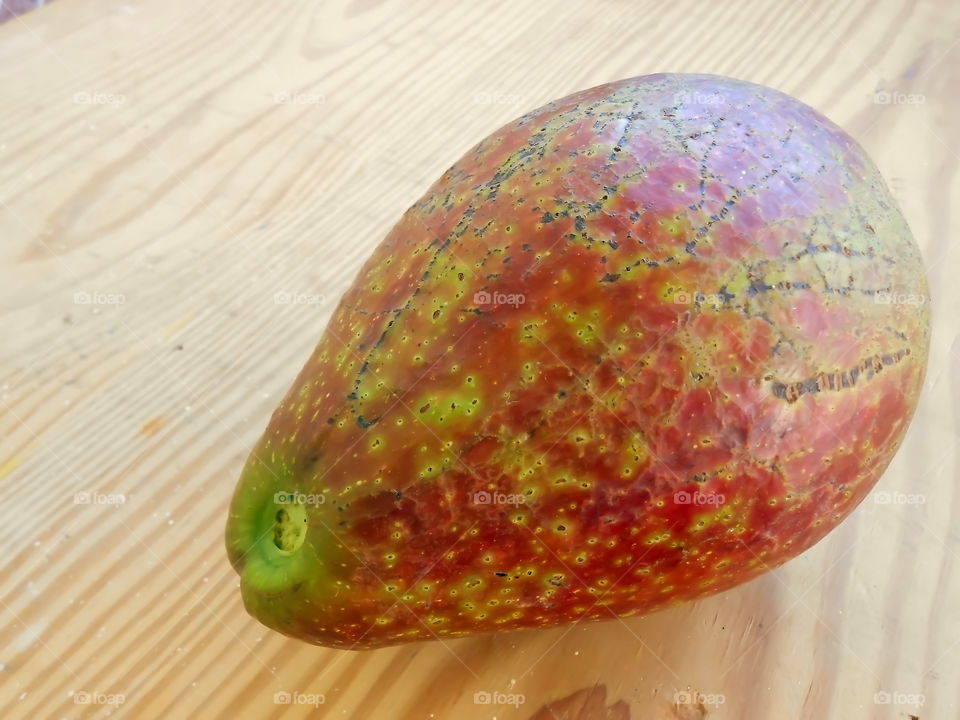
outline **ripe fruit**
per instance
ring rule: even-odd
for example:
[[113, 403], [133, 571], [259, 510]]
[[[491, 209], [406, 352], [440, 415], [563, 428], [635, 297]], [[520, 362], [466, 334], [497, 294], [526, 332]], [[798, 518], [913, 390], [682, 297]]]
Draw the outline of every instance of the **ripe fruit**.
[[226, 541], [248, 611], [272, 628], [317, 644], [357, 649], [480, 631], [543, 626], [646, 612], [733, 587], [793, 557], [818, 541], [862, 500], [888, 464], [903, 437], [921, 389], [929, 342], [928, 290], [919, 251], [876, 169], [853, 139], [812, 109], [770, 88], [706, 75], [653, 75], [591, 88], [532, 111], [480, 142], [438, 180], [377, 247], [334, 312], [326, 331], [247, 462], [230, 509]]

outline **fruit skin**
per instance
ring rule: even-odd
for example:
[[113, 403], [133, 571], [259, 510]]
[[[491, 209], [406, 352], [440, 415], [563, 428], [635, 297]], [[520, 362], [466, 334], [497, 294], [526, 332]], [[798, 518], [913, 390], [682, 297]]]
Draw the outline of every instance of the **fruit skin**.
[[594, 87], [533, 110], [480, 142], [443, 175], [403, 217], [367, 260], [246, 464], [231, 505], [225, 540], [249, 613], [280, 632], [322, 645], [363, 650], [413, 640], [645, 613], [730, 588], [779, 565], [816, 543], [865, 497], [900, 445], [922, 387], [929, 342], [929, 292], [919, 250], [877, 170], [857, 144], [829, 120], [788, 95], [741, 81], [708, 75], [651, 75]]

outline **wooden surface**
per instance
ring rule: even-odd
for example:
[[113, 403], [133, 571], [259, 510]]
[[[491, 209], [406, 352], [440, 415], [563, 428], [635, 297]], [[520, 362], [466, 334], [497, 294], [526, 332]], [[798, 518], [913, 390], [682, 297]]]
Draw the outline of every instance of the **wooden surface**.
[[[415, 2], [364, 0], [311, 2], [63, 0], [0, 26], [0, 384], [0, 718], [117, 717], [546, 718], [956, 718], [960, 716], [960, 553], [957, 430], [960, 420], [958, 193], [960, 13], [955, 2], [903, 2]], [[778, 571], [720, 596], [642, 619], [415, 645], [360, 654], [316, 648], [276, 635], [246, 616], [222, 543], [227, 504], [246, 454], [320, 335], [336, 300], [374, 245], [424, 189], [472, 144], [513, 117], [558, 96], [613, 79], [659, 71], [723, 73], [780, 88], [823, 111], [860, 141], [879, 165], [915, 233], [929, 269], [935, 322], [926, 391], [904, 445], [876, 490], [925, 496], [925, 504], [866, 502], [825, 541]], [[522, 693], [520, 707], [474, 704], [474, 692]], [[314, 695], [319, 707], [275, 703], [280, 691]], [[301, 304], [278, 304], [277, 293], [313, 294]], [[682, 691], [702, 694], [698, 703], [676, 703]], [[873, 101], [876, 91], [896, 92], [889, 105]], [[891, 693], [892, 704], [875, 703], [877, 692]], [[542, 707], [582, 690], [565, 704]]]

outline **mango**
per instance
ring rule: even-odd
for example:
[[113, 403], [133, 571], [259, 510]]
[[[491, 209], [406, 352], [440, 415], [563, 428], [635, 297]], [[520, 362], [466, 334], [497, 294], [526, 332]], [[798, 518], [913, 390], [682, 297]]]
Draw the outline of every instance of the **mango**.
[[377, 246], [334, 311], [317, 346], [249, 456], [230, 506], [225, 541], [247, 612], [280, 633], [335, 648], [368, 649], [411, 641], [645, 614], [732, 588], [786, 562], [819, 541], [863, 500], [892, 460], [914, 412], [925, 374], [930, 335], [929, 290], [918, 246], [876, 167], [851, 137], [809, 106], [769, 88], [721, 76], [660, 74], [626, 79], [578, 92], [531, 111], [479, 142], [436, 181]]

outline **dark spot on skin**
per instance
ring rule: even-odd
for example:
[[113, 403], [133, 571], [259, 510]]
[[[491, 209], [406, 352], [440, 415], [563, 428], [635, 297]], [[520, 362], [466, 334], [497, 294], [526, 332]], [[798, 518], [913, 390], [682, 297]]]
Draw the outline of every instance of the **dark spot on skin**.
[[507, 573], [503, 572], [497, 572], [494, 574], [498, 577], [507, 577]]
[[549, 212], [545, 212], [540, 221], [544, 223], [549, 223], [554, 221], [554, 215]]
[[[773, 381], [771, 385], [771, 391], [774, 396], [785, 400], [789, 403], [794, 403], [802, 394], [822, 392], [826, 390], [837, 391], [854, 387], [861, 376], [868, 380], [887, 366], [893, 365], [909, 354], [909, 348], [905, 348], [891, 354], [877, 355], [865, 359], [850, 369], [827, 372], [823, 371], [812, 377], [797, 382], [789, 383]], [[773, 380], [768, 375], [764, 380]]]
[[[363, 429], [367, 429], [379, 421], [379, 417], [372, 420], [368, 421], [361, 415], [357, 419], [357, 425]], [[331, 417], [329, 423], [334, 419]]]
[[765, 283], [759, 282], [752, 282], [748, 290], [748, 296], [755, 296], [758, 292], [767, 291], [773, 289], [773, 286]]
[[614, 282], [620, 278], [620, 273], [607, 273], [602, 277], [600, 282], [605, 282], [610, 283]]

